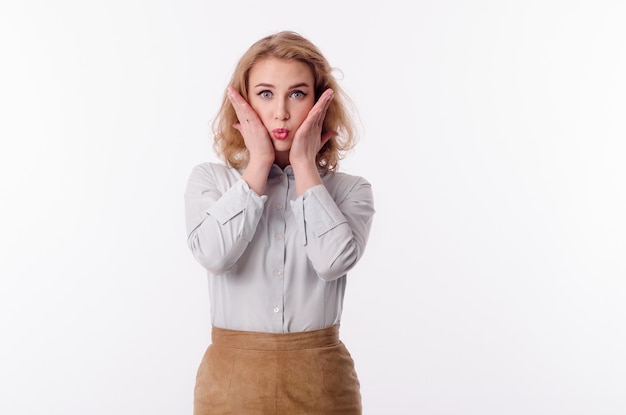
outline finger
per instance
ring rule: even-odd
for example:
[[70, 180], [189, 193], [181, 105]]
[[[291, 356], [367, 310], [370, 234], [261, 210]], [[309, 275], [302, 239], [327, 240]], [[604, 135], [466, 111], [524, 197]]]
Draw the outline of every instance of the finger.
[[321, 127], [325, 118], [326, 114], [331, 102], [334, 97], [334, 91], [329, 88], [322, 94], [320, 98], [316, 104], [321, 106], [315, 120], [317, 125]]
[[308, 128], [321, 128], [325, 117], [327, 108], [330, 104], [330, 100], [332, 100], [333, 92], [331, 89], [327, 89], [320, 97], [313, 107], [311, 109], [307, 117], [301, 127]]
[[250, 106], [247, 102], [239, 93], [236, 89], [231, 86], [229, 86], [227, 90], [227, 96], [233, 107], [241, 124], [242, 122], [249, 123], [253, 118], [252, 110]]
[[245, 101], [241, 95], [234, 87], [230, 86], [227, 89], [227, 95], [229, 99], [233, 105], [241, 105], [241, 101]]
[[327, 88], [322, 94], [318, 100], [317, 104], [322, 105], [326, 105], [333, 96], [334, 92], [331, 88]]
[[325, 112], [328, 107], [334, 96], [334, 92], [333, 90], [329, 88], [329, 89], [325, 90], [320, 97], [316, 103], [313, 108]]
[[323, 133], [321, 137], [321, 146], [322, 146], [330, 139], [338, 136], [338, 133], [335, 131], [327, 131]]

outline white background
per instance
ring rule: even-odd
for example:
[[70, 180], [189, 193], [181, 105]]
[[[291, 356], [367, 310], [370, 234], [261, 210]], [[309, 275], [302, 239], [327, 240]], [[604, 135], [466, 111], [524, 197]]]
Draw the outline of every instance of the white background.
[[296, 30], [316, 43], [344, 76], [341, 82], [359, 106], [363, 127], [362, 141], [341, 167], [369, 179], [375, 192], [377, 212], [366, 256], [350, 275], [341, 334], [354, 358], [361, 381], [365, 414], [490, 415], [623, 415], [626, 411], [626, 185], [626, 3], [597, 0], [310, 2], [241, 0], [225, 2], [160, 0], [34, 1], [3, 0], [0, 7], [0, 414], [95, 415], [191, 414], [195, 371], [210, 339], [206, 275], [187, 250], [182, 195], [192, 166], [214, 159], [209, 127], [237, 58], [258, 38], [281, 29]]

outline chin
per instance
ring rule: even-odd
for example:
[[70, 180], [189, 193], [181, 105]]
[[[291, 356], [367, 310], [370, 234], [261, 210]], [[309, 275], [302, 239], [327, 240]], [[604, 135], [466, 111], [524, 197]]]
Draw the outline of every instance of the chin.
[[284, 141], [275, 140], [274, 143], [274, 147], [276, 151], [289, 151], [291, 147], [291, 142], [289, 141], [288, 143], [285, 139]]

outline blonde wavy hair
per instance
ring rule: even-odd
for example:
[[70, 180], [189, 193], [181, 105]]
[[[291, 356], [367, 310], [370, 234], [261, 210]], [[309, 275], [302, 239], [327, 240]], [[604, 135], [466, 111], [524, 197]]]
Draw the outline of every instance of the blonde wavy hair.
[[[331, 88], [334, 92], [334, 97], [327, 111], [321, 131], [336, 131], [339, 135], [329, 139], [317, 154], [316, 161], [319, 168], [323, 173], [338, 170], [339, 162], [356, 144], [357, 130], [353, 118], [356, 114], [355, 106], [332, 74], [334, 70], [320, 51], [314, 44], [297, 33], [290, 31], [283, 31], [265, 37], [254, 43], [241, 57], [229, 82], [244, 98], [248, 96], [248, 83], [250, 70], [259, 61], [268, 58], [295, 60], [305, 63], [310, 67], [314, 77], [314, 90], [316, 102], [326, 89]], [[244, 168], [249, 162], [249, 154], [241, 133], [232, 126], [238, 121], [235, 110], [224, 93], [221, 106], [212, 124], [214, 139], [214, 150], [231, 168]]]

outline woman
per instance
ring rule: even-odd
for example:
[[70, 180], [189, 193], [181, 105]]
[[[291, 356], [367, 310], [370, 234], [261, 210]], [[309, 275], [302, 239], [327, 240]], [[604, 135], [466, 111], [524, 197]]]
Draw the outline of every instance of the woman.
[[295, 32], [279, 32], [259, 40], [242, 56], [235, 70], [214, 123], [215, 149], [225, 163], [203, 163], [194, 168], [189, 179], [185, 197], [188, 244], [195, 258], [208, 271], [211, 312], [212, 340], [198, 369], [194, 400], [194, 414], [362, 414], [359, 383], [350, 354], [338, 337], [347, 273], [362, 257], [370, 231], [374, 209], [370, 184], [363, 178], [338, 172], [339, 159], [355, 144], [355, 130], [347, 105], [349, 101], [332, 75], [332, 68], [316, 46]]

